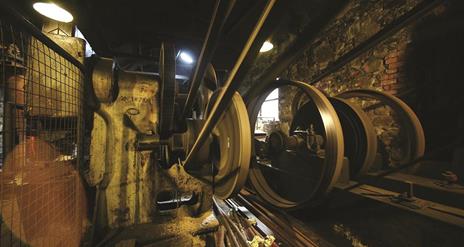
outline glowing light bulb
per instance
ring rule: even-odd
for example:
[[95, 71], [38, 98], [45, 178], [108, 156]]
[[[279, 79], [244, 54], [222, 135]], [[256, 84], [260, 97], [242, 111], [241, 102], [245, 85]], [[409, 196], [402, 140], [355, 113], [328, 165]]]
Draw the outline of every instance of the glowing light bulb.
[[268, 41], [265, 41], [262, 46], [260, 50], [261, 53], [269, 51], [274, 47], [272, 43]]
[[193, 57], [189, 54], [183, 51], [180, 54], [180, 58], [184, 63], [191, 64], [194, 62]]
[[69, 22], [73, 21], [73, 17], [71, 13], [59, 6], [53, 3], [37, 2], [33, 4], [33, 8], [38, 12], [43, 15], [54, 20], [61, 22], [69, 23]]

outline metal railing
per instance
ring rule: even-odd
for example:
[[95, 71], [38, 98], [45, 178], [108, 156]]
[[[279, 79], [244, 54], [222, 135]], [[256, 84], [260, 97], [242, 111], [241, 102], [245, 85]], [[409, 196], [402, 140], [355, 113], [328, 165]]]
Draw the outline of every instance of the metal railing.
[[25, 19], [3, 4], [0, 7], [1, 16], [0, 21], [0, 193], [0, 246], [79, 246], [82, 233], [82, 218], [85, 212], [82, 187], [78, 170], [81, 145], [82, 140], [84, 67], [81, 63]]

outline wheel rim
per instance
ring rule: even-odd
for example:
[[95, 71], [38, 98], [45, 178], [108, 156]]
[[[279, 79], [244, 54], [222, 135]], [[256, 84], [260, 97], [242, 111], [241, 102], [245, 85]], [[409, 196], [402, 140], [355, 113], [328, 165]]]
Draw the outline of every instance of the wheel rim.
[[261, 169], [257, 164], [255, 148], [253, 145], [252, 167], [250, 170], [250, 181], [258, 194], [266, 201], [275, 206], [283, 208], [291, 209], [303, 206], [314, 205], [321, 201], [333, 187], [340, 175], [343, 159], [343, 137], [339, 120], [335, 110], [323, 93], [318, 90], [314, 87], [302, 82], [285, 80], [276, 80], [271, 83], [257, 96], [251, 98], [247, 105], [251, 124], [254, 128], [256, 122], [258, 113], [261, 106], [268, 94], [275, 89], [284, 86], [293, 86], [305, 92], [314, 103], [319, 111], [323, 122], [326, 140], [325, 145], [325, 150], [328, 151], [325, 157], [322, 174], [318, 183], [316, 190], [306, 195], [302, 200], [296, 201], [287, 199], [272, 190], [261, 171]]
[[344, 136], [345, 155], [350, 162], [350, 178], [356, 178], [365, 175], [374, 162], [377, 154], [377, 135], [369, 117], [363, 112], [361, 108], [345, 99], [331, 97], [330, 101], [334, 107], [340, 119]]
[[[349, 100], [360, 99], [369, 99], [379, 101], [379, 103], [369, 106], [363, 109], [364, 112], [374, 111], [376, 105], [385, 106], [390, 107], [397, 116], [397, 122], [401, 124], [400, 133], [408, 139], [408, 143], [403, 146], [405, 147], [399, 148], [403, 153], [407, 153], [400, 160], [396, 160], [389, 162], [389, 165], [395, 167], [395, 166], [404, 164], [420, 157], [424, 154], [425, 148], [425, 139], [422, 126], [418, 118], [412, 109], [404, 102], [400, 99], [392, 95], [387, 93], [369, 89], [356, 89], [339, 94], [337, 97]], [[379, 131], [379, 126], [373, 123], [377, 133], [379, 140], [381, 140], [381, 135], [383, 132]], [[408, 169], [409, 172], [413, 172], [418, 168], [419, 164], [418, 164]], [[389, 159], [394, 156], [390, 153], [389, 153]], [[358, 100], [357, 105], [361, 104]]]

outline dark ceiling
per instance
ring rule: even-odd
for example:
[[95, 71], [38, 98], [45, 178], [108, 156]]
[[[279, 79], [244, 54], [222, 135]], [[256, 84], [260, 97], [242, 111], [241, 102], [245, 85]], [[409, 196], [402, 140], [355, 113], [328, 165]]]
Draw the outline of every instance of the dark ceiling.
[[[137, 57], [147, 60], [157, 60], [161, 41], [173, 41], [177, 48], [189, 51], [195, 56], [199, 54], [210, 20], [216, 0], [176, 0], [160, 1], [140, 0], [136, 1], [108, 0], [55, 0], [55, 2], [67, 8], [74, 14], [75, 23], [85, 36], [98, 55], [110, 57]], [[261, 0], [236, 0], [236, 3], [225, 25], [212, 62], [217, 70], [226, 70], [230, 69], [241, 50], [264, 6], [267, 1]], [[271, 36], [293, 31], [304, 26], [302, 22], [310, 22], [312, 16], [316, 16], [324, 8], [328, 8], [330, 1], [318, 0], [279, 0], [274, 7], [266, 22], [268, 32], [265, 34]], [[38, 25], [44, 19], [32, 10], [32, 0], [10, 0], [20, 11]]]
[[[110, 56], [122, 53], [128, 53], [136, 55], [152, 56], [156, 57], [159, 52], [160, 42], [165, 41], [171, 41], [175, 43], [177, 48], [187, 50], [197, 55], [207, 30], [214, 6], [216, 0], [201, 0], [138, 1], [83, 0], [77, 7], [79, 21], [78, 26], [98, 53], [104, 56]], [[242, 32], [243, 29], [233, 26], [237, 23], [245, 25], [249, 23], [240, 23], [241, 19], [246, 17], [247, 10], [252, 15], [259, 11], [260, 1], [245, 1], [238, 1], [225, 28], [225, 34], [217, 49], [224, 52], [236, 52], [237, 44], [246, 33]]]

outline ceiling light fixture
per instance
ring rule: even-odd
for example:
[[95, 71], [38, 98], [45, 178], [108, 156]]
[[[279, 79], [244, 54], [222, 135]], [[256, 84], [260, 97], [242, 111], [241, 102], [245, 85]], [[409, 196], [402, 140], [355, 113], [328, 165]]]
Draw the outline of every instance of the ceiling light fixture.
[[193, 57], [189, 54], [183, 51], [180, 54], [180, 58], [184, 63], [191, 64], [194, 62]]
[[268, 41], [265, 41], [262, 46], [259, 52], [263, 53], [264, 52], [270, 51], [274, 47], [272, 43]]
[[38, 12], [43, 15], [56, 21], [68, 23], [73, 21], [73, 17], [71, 13], [59, 6], [53, 3], [41, 2], [37, 2], [33, 4], [33, 8]]

